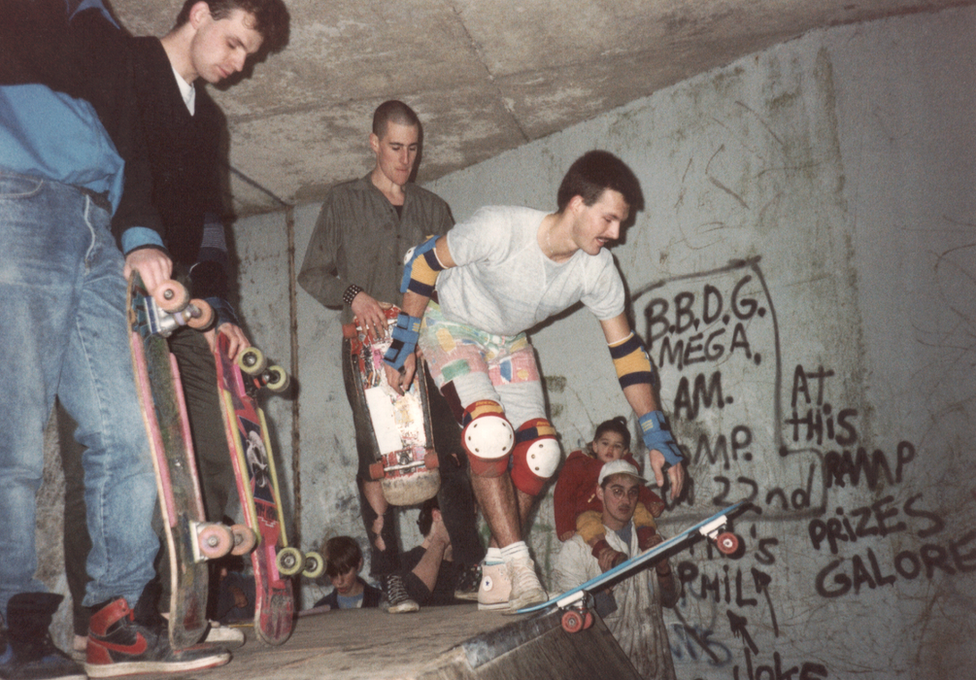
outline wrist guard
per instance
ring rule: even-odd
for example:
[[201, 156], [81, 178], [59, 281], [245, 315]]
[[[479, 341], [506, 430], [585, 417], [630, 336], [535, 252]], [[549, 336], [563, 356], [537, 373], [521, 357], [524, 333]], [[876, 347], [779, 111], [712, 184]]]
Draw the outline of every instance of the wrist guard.
[[403, 368], [406, 358], [415, 351], [416, 345], [419, 338], [420, 318], [410, 316], [402, 312], [398, 315], [396, 324], [392, 332], [392, 341], [390, 346], [383, 357], [385, 362], [398, 370]]
[[663, 413], [659, 411], [652, 411], [639, 418], [643, 441], [648, 450], [656, 450], [662, 453], [668, 465], [676, 465], [682, 462], [683, 458], [674, 441], [672, 434], [666, 427]]

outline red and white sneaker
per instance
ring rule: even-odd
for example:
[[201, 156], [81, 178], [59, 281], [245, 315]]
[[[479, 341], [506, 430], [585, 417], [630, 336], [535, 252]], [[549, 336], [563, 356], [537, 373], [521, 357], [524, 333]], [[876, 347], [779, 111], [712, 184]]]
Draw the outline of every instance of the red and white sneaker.
[[230, 661], [230, 654], [222, 648], [203, 643], [177, 652], [171, 648], [166, 626], [162, 619], [156, 625], [139, 623], [124, 599], [118, 599], [104, 607], [93, 615], [90, 622], [85, 669], [90, 678], [103, 678], [142, 673], [175, 673], [220, 666]]

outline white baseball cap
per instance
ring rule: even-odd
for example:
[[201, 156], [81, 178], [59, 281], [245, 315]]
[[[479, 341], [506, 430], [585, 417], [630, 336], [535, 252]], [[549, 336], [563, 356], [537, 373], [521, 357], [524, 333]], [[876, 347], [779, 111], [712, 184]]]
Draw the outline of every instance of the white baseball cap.
[[618, 474], [625, 474], [635, 478], [641, 483], [648, 484], [649, 482], [639, 474], [639, 470], [631, 463], [624, 459], [619, 459], [604, 464], [599, 474], [598, 481], [598, 485], [602, 486], [603, 482], [607, 477]]

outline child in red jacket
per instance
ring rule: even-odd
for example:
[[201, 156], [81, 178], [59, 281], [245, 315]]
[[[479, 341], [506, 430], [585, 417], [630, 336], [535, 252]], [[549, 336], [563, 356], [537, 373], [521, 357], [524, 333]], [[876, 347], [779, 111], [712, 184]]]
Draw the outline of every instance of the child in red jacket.
[[[629, 451], [631, 436], [624, 417], [618, 416], [600, 424], [587, 451], [578, 450], [571, 453], [561, 471], [554, 491], [554, 510], [557, 535], [561, 541], [566, 541], [577, 531], [592, 549], [592, 554], [599, 560], [602, 570], [606, 571], [626, 559], [624, 554], [612, 549], [605, 539], [605, 528], [602, 522], [602, 504], [596, 497], [597, 478], [604, 463], [623, 458], [640, 470], [640, 466]], [[654, 518], [660, 516], [664, 508], [663, 500], [642, 484], [640, 496], [633, 518], [641, 550], [646, 550], [662, 541], [657, 533]]]

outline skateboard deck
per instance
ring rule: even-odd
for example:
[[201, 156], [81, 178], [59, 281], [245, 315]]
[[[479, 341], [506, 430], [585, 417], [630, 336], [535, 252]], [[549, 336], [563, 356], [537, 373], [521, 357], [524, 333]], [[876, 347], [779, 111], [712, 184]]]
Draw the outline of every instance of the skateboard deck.
[[218, 333], [218, 345], [214, 353], [225, 428], [244, 518], [256, 541], [249, 546], [255, 582], [255, 632], [262, 641], [271, 645], [283, 644], [290, 637], [295, 612], [292, 577], [303, 571], [306, 576], [314, 578], [324, 571], [324, 560], [316, 553], [303, 554], [288, 544], [277, 476], [264, 413], [256, 401], [257, 391], [263, 386], [278, 392], [287, 386], [287, 375], [277, 366], [266, 367], [263, 355], [255, 348], [247, 348], [237, 364], [228, 358], [228, 339]]
[[587, 622], [592, 622], [592, 615], [585, 611], [587, 595], [624, 578], [632, 576], [641, 570], [657, 562], [669, 551], [699, 534], [716, 541], [720, 551], [726, 554], [734, 553], [738, 547], [738, 540], [732, 533], [721, 533], [727, 523], [729, 515], [745, 505], [745, 501], [740, 501], [722, 510], [658, 545], [577, 586], [542, 603], [520, 609], [515, 613], [524, 614], [557, 608], [567, 610], [563, 617], [563, 627], [570, 632], [575, 632], [584, 627], [588, 627]]
[[[364, 332], [355, 320], [343, 326], [343, 334], [350, 342], [350, 359], [361, 401], [368, 411], [374, 450], [378, 452], [378, 460], [370, 469], [372, 478], [380, 480], [385, 499], [392, 505], [415, 505], [435, 496], [440, 487], [440, 476], [431, 430], [431, 422], [427, 395], [426, 370], [422, 362], [418, 362], [416, 374], [409, 390], [399, 396], [387, 382], [383, 357], [391, 342], [390, 332], [383, 339], [375, 339]], [[390, 331], [395, 323], [400, 309], [391, 306], [385, 312]]]
[[172, 296], [184, 298], [172, 300], [177, 308], [174, 313], [165, 312], [153, 297], [149, 296], [138, 273], [133, 273], [128, 285], [127, 305], [134, 374], [140, 406], [149, 439], [156, 479], [170, 568], [169, 638], [174, 650], [195, 645], [207, 631], [208, 566], [204, 560], [225, 555], [233, 545], [233, 535], [227, 526], [207, 522], [198, 479], [194, 453], [180, 377], [175, 358], [170, 352], [166, 338], [176, 328], [191, 323], [196, 313], [210, 311], [205, 303], [189, 303], [185, 289], [174, 282], [167, 282], [167, 290]]

